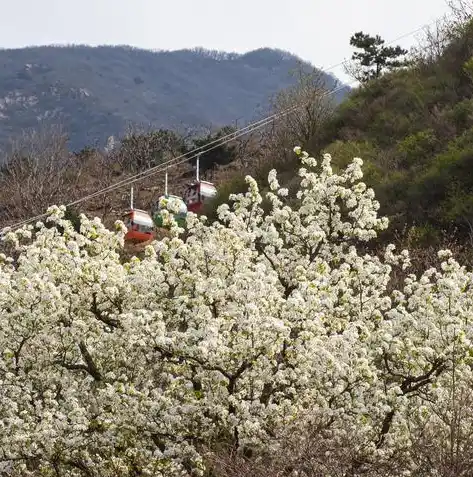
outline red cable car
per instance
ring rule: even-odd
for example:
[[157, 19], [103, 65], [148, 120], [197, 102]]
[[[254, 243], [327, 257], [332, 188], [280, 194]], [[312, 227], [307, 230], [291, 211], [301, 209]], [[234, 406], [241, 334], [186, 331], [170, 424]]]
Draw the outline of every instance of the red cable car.
[[196, 181], [190, 184], [189, 185], [183, 196], [183, 198], [187, 206], [187, 210], [191, 212], [198, 213], [202, 208], [206, 200], [213, 197], [217, 194], [217, 190], [214, 184], [210, 182], [206, 181], [199, 181], [199, 157], [197, 157], [196, 168]]
[[142, 242], [150, 240], [155, 237], [153, 220], [152, 219], [147, 212], [139, 209], [131, 209], [125, 216], [124, 222], [128, 230], [125, 236], [125, 241], [130, 242]]
[[147, 241], [151, 240], [155, 237], [154, 224], [152, 219], [146, 211], [139, 209], [135, 209], [133, 206], [133, 187], [131, 190], [131, 199], [130, 210], [124, 217], [124, 222], [127, 228], [127, 232], [125, 236], [125, 241], [134, 243]]
[[198, 213], [202, 208], [206, 200], [215, 196], [217, 192], [216, 187], [212, 183], [205, 181], [199, 181], [193, 183], [189, 185], [183, 197], [187, 205], [187, 209], [191, 212]]

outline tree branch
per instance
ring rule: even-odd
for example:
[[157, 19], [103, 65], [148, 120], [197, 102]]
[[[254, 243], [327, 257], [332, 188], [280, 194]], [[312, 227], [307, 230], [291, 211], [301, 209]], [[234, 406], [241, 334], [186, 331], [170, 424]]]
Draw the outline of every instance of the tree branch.
[[97, 295], [97, 293], [93, 293], [92, 296], [92, 300], [91, 311], [96, 318], [98, 320], [102, 322], [108, 326], [112, 328], [121, 328], [121, 324], [118, 320], [105, 316], [103, 312], [98, 308]]
[[58, 360], [53, 363], [59, 365], [67, 369], [73, 371], [78, 370], [85, 371], [93, 377], [97, 381], [102, 381], [103, 378], [100, 372], [87, 348], [84, 342], [82, 340], [79, 344], [79, 348], [82, 357], [85, 363], [78, 363], [70, 364], [63, 361]]
[[[385, 352], [383, 359], [388, 373], [397, 378], [403, 380], [400, 386], [401, 391], [403, 395], [411, 394], [423, 387], [431, 383], [434, 376], [438, 377], [446, 368], [445, 360], [439, 358], [434, 361], [429, 371], [419, 376], [406, 376], [395, 372], [391, 369], [389, 363], [388, 356]], [[389, 433], [392, 422], [395, 415], [395, 411], [393, 408], [385, 415], [380, 432], [379, 436], [376, 442], [376, 447], [380, 448], [385, 440], [385, 436]]]

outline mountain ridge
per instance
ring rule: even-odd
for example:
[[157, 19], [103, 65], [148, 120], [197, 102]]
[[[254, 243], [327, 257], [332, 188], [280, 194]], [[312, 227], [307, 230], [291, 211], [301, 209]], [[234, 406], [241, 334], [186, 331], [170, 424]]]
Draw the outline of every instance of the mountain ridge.
[[[262, 48], [244, 53], [231, 53], [201, 48], [174, 50], [149, 50], [123, 45], [111, 46], [55, 45], [0, 50], [0, 145], [4, 145], [21, 130], [36, 127], [44, 122], [61, 123], [70, 137], [70, 147], [76, 150], [89, 145], [103, 145], [109, 136], [122, 134], [128, 124], [144, 124], [157, 128], [171, 129], [209, 127], [219, 127], [239, 121], [246, 122], [259, 119], [267, 111], [269, 98], [297, 81], [289, 74], [300, 66], [306, 71], [315, 68], [291, 53], [278, 49]], [[328, 88], [342, 87], [334, 96], [338, 103], [350, 90], [331, 74], [321, 72]]]

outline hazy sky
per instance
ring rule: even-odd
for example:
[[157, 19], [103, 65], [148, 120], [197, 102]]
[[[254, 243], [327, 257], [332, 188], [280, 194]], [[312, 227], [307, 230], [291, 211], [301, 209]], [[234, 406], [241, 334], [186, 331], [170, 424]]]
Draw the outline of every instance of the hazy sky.
[[[102, 44], [128, 44], [149, 49], [175, 49], [199, 46], [214, 49], [242, 52], [265, 46], [288, 50], [324, 69], [338, 63], [352, 54], [349, 39], [352, 33], [361, 30], [371, 34], [379, 33], [387, 42], [431, 22], [448, 11], [446, 0], [217, 0], [0, 0], [0, 47], [7, 48], [30, 45], [79, 43], [95, 45]], [[415, 35], [398, 42], [405, 47], [415, 44]], [[345, 80], [343, 70], [339, 67], [332, 72]]]

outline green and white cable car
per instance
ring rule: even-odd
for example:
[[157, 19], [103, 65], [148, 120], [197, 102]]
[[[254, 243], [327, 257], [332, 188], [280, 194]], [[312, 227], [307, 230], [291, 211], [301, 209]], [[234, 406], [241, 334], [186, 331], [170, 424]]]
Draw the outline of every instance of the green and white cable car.
[[[160, 196], [152, 211], [153, 220], [156, 226], [160, 228], [164, 228], [168, 227], [164, 223], [164, 218], [162, 214], [162, 209], [168, 209], [171, 215], [180, 227], [184, 227], [187, 215], [187, 206], [184, 200], [179, 196], [168, 194], [168, 174], [166, 170], [165, 177], [165, 188], [164, 195]], [[170, 201], [172, 204], [170, 208], [167, 207]], [[177, 210], [177, 212], [171, 211], [172, 210]]]

